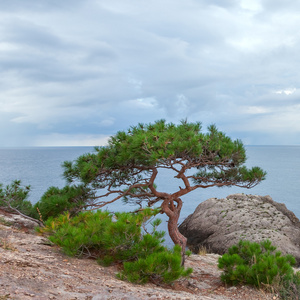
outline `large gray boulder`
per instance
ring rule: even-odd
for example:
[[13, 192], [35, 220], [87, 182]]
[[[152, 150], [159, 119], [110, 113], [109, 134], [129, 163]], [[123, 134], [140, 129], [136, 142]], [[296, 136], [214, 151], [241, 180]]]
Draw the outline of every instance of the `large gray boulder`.
[[211, 198], [198, 205], [194, 213], [188, 216], [179, 227], [180, 232], [189, 239], [187, 242], [189, 247], [193, 252], [197, 252], [201, 247], [206, 247], [210, 252], [222, 254], [231, 246], [237, 243], [242, 239], [258, 242], [267, 239], [271, 240], [273, 245], [284, 254], [292, 254], [296, 259], [299, 266], [300, 262], [300, 221], [292, 212], [288, 210], [284, 204], [278, 203], [272, 200], [271, 196], [262, 196], [239, 194], [233, 194], [223, 199]]

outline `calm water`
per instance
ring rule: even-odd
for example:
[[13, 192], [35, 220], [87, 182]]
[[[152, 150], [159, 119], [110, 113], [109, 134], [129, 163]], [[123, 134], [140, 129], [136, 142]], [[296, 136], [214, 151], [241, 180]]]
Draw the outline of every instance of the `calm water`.
[[92, 152], [94, 147], [45, 147], [37, 148], [12, 148], [14, 149], [4, 148], [0, 149], [0, 183], [7, 184], [16, 179], [21, 180], [23, 185], [31, 185], [31, 192], [28, 199], [33, 203], [36, 203], [47, 189], [48, 187], [52, 186], [63, 187], [65, 182], [62, 176], [63, 171], [61, 164], [66, 160], [72, 160], [85, 153]]
[[[251, 190], [233, 187], [200, 189], [182, 197], [184, 203], [181, 215], [181, 221], [194, 211], [197, 205], [201, 202], [212, 197], [225, 197], [230, 194], [237, 193], [241, 193], [263, 195], [269, 195], [277, 202], [285, 203], [288, 209], [292, 210], [299, 219], [300, 217], [299, 193], [300, 191], [300, 146], [247, 146], [247, 166], [259, 166], [268, 172], [267, 179]], [[62, 162], [66, 160], [72, 160], [85, 153], [93, 151], [93, 147], [57, 147], [51, 148], [0, 149], [0, 183], [7, 184], [16, 179], [20, 179], [24, 185], [31, 185], [32, 189], [29, 199], [32, 203], [37, 202], [49, 186], [63, 187], [65, 184], [62, 174], [63, 170], [61, 166]], [[157, 182], [158, 188], [162, 191], [171, 192], [178, 189], [180, 182], [171, 175], [170, 171], [163, 170], [160, 174]], [[130, 210], [133, 208], [122, 206], [119, 203], [110, 207], [111, 210]]]

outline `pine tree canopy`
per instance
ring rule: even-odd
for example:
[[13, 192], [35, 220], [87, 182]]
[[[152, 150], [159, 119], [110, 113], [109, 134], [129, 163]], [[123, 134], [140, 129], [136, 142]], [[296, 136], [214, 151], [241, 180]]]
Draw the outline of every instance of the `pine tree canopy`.
[[[183, 121], [179, 124], [167, 123], [163, 119], [150, 124], [140, 124], [131, 127], [126, 131], [119, 131], [116, 135], [111, 137], [107, 147], [97, 147], [95, 153], [85, 154], [73, 162], [64, 162], [64, 176], [70, 182], [80, 182], [98, 191], [91, 207], [99, 208], [106, 204], [122, 198], [128, 201], [135, 201], [140, 204], [145, 199], [149, 207], [159, 201], [171, 197], [174, 201], [181, 196], [199, 188], [230, 186], [236, 186], [250, 188], [256, 185], [265, 178], [266, 173], [260, 167], [254, 167], [249, 169], [245, 167], [246, 155], [245, 148], [240, 140], [233, 140], [217, 129], [215, 125], [208, 126], [206, 133], [202, 131], [201, 122], [191, 123]], [[163, 191], [158, 191], [155, 182], [159, 169], [169, 169], [175, 172], [175, 178], [181, 179], [179, 189], [172, 194], [168, 194]], [[113, 200], [104, 200], [109, 195], [115, 195]], [[99, 193], [99, 189], [103, 189], [103, 194]], [[193, 169], [193, 173], [187, 171]]]

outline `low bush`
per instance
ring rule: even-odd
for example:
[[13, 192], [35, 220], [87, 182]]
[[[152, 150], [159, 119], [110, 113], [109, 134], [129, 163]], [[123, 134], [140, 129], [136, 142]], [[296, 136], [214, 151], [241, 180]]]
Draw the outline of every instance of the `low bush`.
[[181, 248], [179, 245], [175, 245], [173, 250], [168, 250], [156, 251], [147, 256], [142, 257], [137, 260], [133, 262], [125, 262], [123, 271], [116, 275], [121, 279], [125, 279], [131, 282], [143, 284], [149, 282], [161, 282], [170, 283], [176, 280], [181, 277], [185, 277], [191, 274], [193, 270], [190, 268], [185, 269], [181, 264], [182, 257], [181, 256]]
[[4, 186], [0, 183], [0, 207], [10, 212], [17, 212], [26, 215], [26, 216], [37, 217], [37, 215], [34, 210], [30, 201], [27, 200], [30, 190], [30, 186], [22, 186], [21, 181], [19, 180], [14, 180], [11, 184]]
[[218, 267], [224, 270], [221, 276], [221, 280], [226, 283], [235, 285], [238, 284], [245, 284], [260, 287], [263, 285], [272, 285], [274, 279], [279, 278], [284, 282], [289, 282], [293, 277], [293, 270], [292, 266], [296, 263], [295, 258], [290, 255], [282, 256], [280, 251], [275, 251], [276, 247], [272, 245], [270, 241], [268, 240], [259, 243], [254, 243], [247, 241], [242, 241], [228, 249], [228, 253], [224, 254], [219, 260]]
[[72, 218], [68, 212], [55, 218], [50, 217], [45, 223], [45, 228], [38, 228], [40, 232], [49, 234], [49, 239], [54, 243], [60, 246], [67, 255], [79, 257], [93, 257], [102, 265], [108, 266], [112, 264], [119, 264], [123, 265], [123, 269], [118, 275], [119, 278], [128, 280], [133, 282], [144, 283], [149, 281], [156, 281], [171, 282], [182, 276], [188, 276], [192, 271], [181, 266], [181, 253], [180, 248], [176, 247], [171, 251], [162, 245], [163, 241], [164, 233], [156, 230], [161, 221], [157, 219], [151, 223], [152, 227], [151, 233], [146, 232], [142, 229], [149, 220], [157, 214], [160, 210], [148, 208], [138, 213], [118, 213], [112, 214], [106, 211], [88, 212], [82, 212]]
[[92, 198], [92, 192], [83, 185], [78, 186], [66, 186], [62, 189], [55, 187], [50, 187], [44, 194], [41, 198], [34, 206], [34, 210], [39, 211], [41, 218], [45, 221], [51, 217], [57, 217], [61, 214], [65, 212], [69, 212], [72, 216], [78, 213], [83, 210], [84, 206], [87, 204], [88, 200]]

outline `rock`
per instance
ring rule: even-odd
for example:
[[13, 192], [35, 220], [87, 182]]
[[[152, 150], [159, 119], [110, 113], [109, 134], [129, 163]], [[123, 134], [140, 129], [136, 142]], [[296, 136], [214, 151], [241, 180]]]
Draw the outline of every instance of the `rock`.
[[300, 221], [292, 212], [288, 210], [284, 204], [278, 203], [272, 200], [271, 196], [263, 196], [239, 194], [233, 194], [223, 199], [211, 198], [198, 205], [194, 213], [188, 216], [185, 220], [179, 227], [180, 232], [187, 237], [189, 248], [196, 253], [202, 247], [206, 247], [209, 252], [223, 254], [231, 246], [238, 243], [240, 239], [253, 241], [257, 242], [268, 239], [273, 243], [282, 254], [291, 254], [296, 258], [298, 266], [300, 263]]
[[35, 222], [20, 215], [12, 213], [9, 213], [1, 209], [0, 210], [0, 214], [2, 222], [3, 223], [7, 222], [9, 224], [14, 224], [12, 225], [18, 228], [22, 228], [33, 229], [39, 225]]

